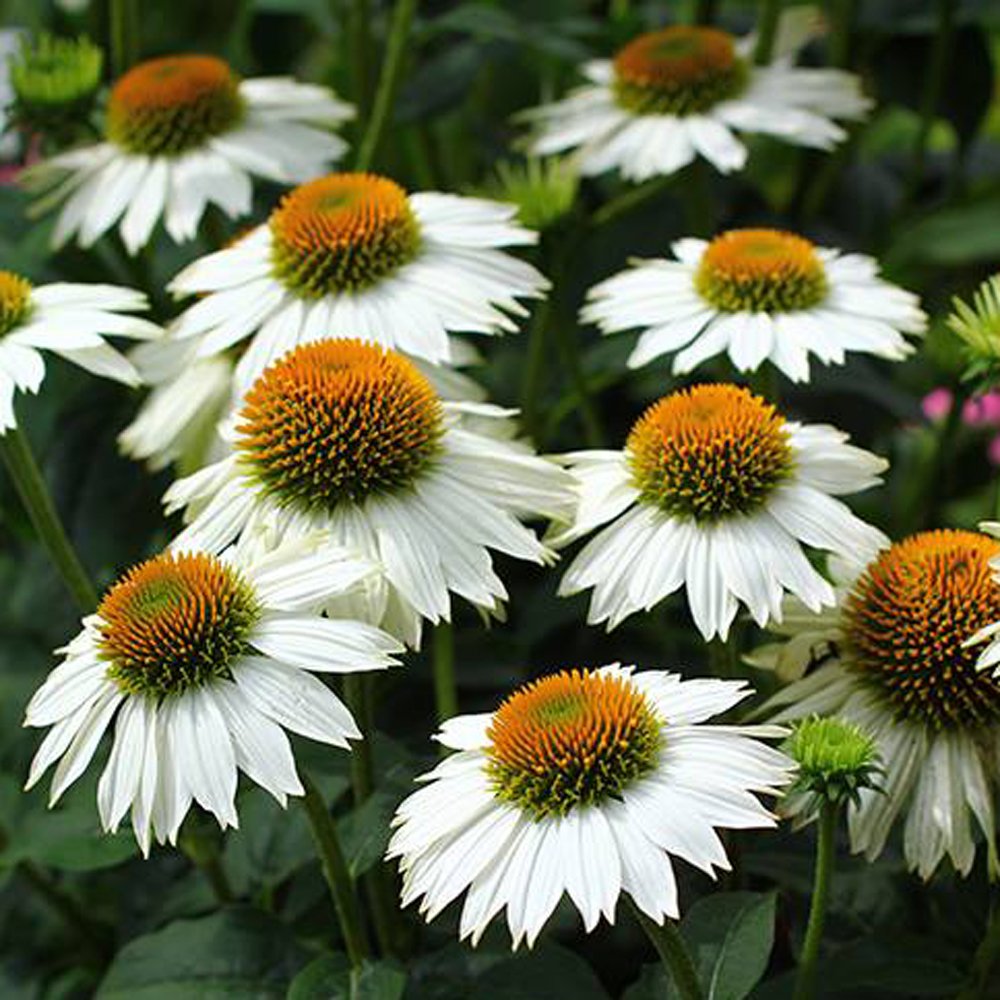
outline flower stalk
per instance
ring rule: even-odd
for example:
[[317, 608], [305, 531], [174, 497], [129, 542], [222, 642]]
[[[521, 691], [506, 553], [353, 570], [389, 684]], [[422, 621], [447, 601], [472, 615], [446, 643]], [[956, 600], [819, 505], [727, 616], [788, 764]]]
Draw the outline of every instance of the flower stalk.
[[16, 489], [42, 543], [72, 596], [81, 609], [87, 613], [93, 611], [98, 601], [98, 596], [64, 528], [26, 436], [20, 428], [13, 427], [0, 437], [0, 452]]
[[645, 914], [630, 900], [630, 906], [639, 923], [655, 948], [669, 977], [683, 1000], [702, 1000], [703, 993], [691, 955], [675, 923], [666, 917], [662, 924], [658, 924]]
[[353, 970], [358, 970], [369, 955], [369, 945], [354, 890], [353, 884], [339, 840], [333, 819], [323, 799], [315, 785], [307, 775], [302, 775], [305, 792], [303, 802], [325, 879], [329, 888], [340, 926], [346, 951]]
[[111, 67], [115, 77], [119, 77], [138, 61], [138, 6], [136, 0], [109, 0], [109, 16]]
[[382, 136], [393, 106], [401, 75], [412, 23], [418, 0], [398, 0], [393, 11], [386, 49], [367, 129], [360, 144], [355, 167], [359, 171], [369, 170], [374, 162]]
[[435, 700], [438, 721], [443, 722], [459, 713], [455, 667], [454, 629], [451, 622], [442, 622], [434, 628], [432, 653]]
[[756, 65], [765, 65], [770, 63], [776, 38], [781, 14], [782, 0], [761, 0], [757, 31], [757, 41], [753, 56]]
[[800, 959], [793, 1000], [807, 1000], [815, 996], [816, 982], [816, 970], [824, 926], [835, 855], [835, 837], [839, 809], [837, 803], [826, 800], [820, 807], [814, 879], [807, 930]]

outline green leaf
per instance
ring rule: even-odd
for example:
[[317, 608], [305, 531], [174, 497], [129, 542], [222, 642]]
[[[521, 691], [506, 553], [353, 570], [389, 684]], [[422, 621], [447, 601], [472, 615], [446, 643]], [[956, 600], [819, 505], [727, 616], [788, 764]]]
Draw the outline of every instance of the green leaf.
[[544, 945], [537, 950], [497, 963], [482, 975], [468, 995], [468, 1000], [538, 1000], [546, 997], [557, 998], [566, 997], [575, 1000], [607, 1000], [608, 995], [587, 962], [571, 951], [554, 945]]
[[202, 919], [177, 921], [154, 933], [133, 940], [116, 955], [96, 994], [99, 1000], [185, 1000], [194, 996], [202, 1000], [252, 1000], [284, 997], [289, 983], [305, 960], [305, 952], [285, 926], [262, 911], [239, 907], [227, 909]]
[[[749, 995], [766, 971], [773, 940], [776, 898], [774, 894], [740, 892], [715, 894], [697, 901], [682, 922], [680, 930], [693, 959], [707, 1000], [740, 1000]], [[679, 994], [661, 965], [645, 967], [638, 981], [626, 992], [624, 1000], [654, 1000], [662, 997], [677, 998]]]
[[23, 793], [17, 782], [9, 775], [0, 775], [0, 807], [6, 840], [0, 847], [0, 868], [11, 866], [23, 860], [30, 860], [51, 868], [67, 871], [90, 871], [114, 866], [135, 855], [137, 848], [130, 828], [126, 827], [114, 835], [107, 834], [101, 829], [96, 807], [96, 775], [88, 774], [52, 809], [46, 808], [44, 790]]
[[347, 957], [340, 952], [315, 959], [296, 976], [289, 989], [287, 1000], [400, 1000], [405, 990], [407, 977], [405, 971], [394, 963], [385, 961], [365, 962], [358, 974], [352, 975]]

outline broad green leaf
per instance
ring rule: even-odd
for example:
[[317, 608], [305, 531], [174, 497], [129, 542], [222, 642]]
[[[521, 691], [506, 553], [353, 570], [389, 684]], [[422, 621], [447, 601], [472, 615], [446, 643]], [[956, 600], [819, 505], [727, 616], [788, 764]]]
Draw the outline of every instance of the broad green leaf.
[[305, 953], [288, 928], [264, 912], [237, 906], [200, 919], [177, 921], [159, 931], [130, 941], [116, 956], [95, 995], [101, 1000], [215, 1000], [266, 1000], [284, 997], [289, 984], [305, 960]]
[[555, 945], [543, 945], [535, 951], [521, 954], [492, 966], [478, 979], [468, 995], [468, 1000], [539, 1000], [543, 998], [571, 998], [575, 1000], [607, 1000], [608, 995], [588, 963], [576, 953]]
[[[775, 913], [775, 895], [740, 892], [713, 894], [696, 902], [681, 924], [680, 931], [689, 949], [707, 1000], [741, 1000], [749, 995], [766, 970], [772, 945]], [[663, 997], [676, 998], [679, 994], [660, 964], [645, 967], [639, 979], [625, 994], [625, 1000], [652, 1000]]]
[[288, 1000], [401, 1000], [406, 986], [406, 973], [402, 968], [388, 961], [366, 962], [358, 973], [352, 973], [347, 957], [340, 952], [315, 959], [296, 976], [289, 989]]

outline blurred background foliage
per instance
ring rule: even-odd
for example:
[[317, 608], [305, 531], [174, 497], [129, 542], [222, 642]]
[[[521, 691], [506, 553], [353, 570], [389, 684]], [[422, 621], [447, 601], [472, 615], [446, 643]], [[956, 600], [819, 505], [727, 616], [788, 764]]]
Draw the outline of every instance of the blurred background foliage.
[[[856, 499], [855, 509], [895, 537], [925, 526], [971, 526], [997, 509], [997, 478], [986, 431], [924, 417], [920, 400], [941, 385], [963, 398], [962, 361], [944, 322], [952, 295], [967, 295], [1000, 263], [1000, 6], [992, 0], [831, 0], [832, 8], [852, 4], [857, 20], [846, 51], [832, 54], [821, 40], [805, 53], [810, 62], [840, 61], [861, 75], [877, 109], [837, 152], [825, 156], [754, 137], [749, 170], [733, 177], [708, 176], [708, 211], [693, 213], [684, 172], [634, 211], [601, 211], [625, 189], [614, 176], [587, 181], [531, 254], [559, 283], [541, 318], [546, 334], [543, 385], [523, 400], [525, 336], [478, 342], [485, 363], [472, 372], [498, 404], [528, 405], [540, 448], [556, 452], [595, 443], [618, 448], [642, 407], [674, 386], [665, 359], [635, 373], [624, 367], [634, 337], [602, 338], [574, 319], [585, 289], [635, 256], [662, 254], [675, 237], [758, 223], [796, 229], [820, 243], [876, 255], [891, 280], [919, 293], [933, 321], [926, 344], [914, 358], [896, 366], [855, 355], [844, 369], [815, 367], [812, 384], [781, 390], [790, 417], [836, 424], [893, 463], [887, 486]], [[302, 815], [284, 813], [257, 788], [241, 794], [242, 829], [222, 839], [206, 822], [185, 828], [187, 854], [159, 849], [143, 863], [128, 834], [100, 836], [92, 781], [74, 789], [54, 813], [46, 813], [44, 791], [19, 791], [36, 738], [19, 728], [25, 703], [76, 626], [74, 609], [37, 545], [9, 482], [0, 483], [0, 998], [338, 997], [503, 1000], [549, 997], [643, 999], [669, 995], [653, 955], [628, 916], [585, 939], [574, 916], [560, 912], [537, 951], [511, 956], [500, 933], [489, 933], [477, 951], [456, 944], [454, 907], [428, 929], [411, 914], [397, 955], [371, 965], [352, 987]], [[511, 115], [571, 86], [580, 60], [609, 52], [639, 30], [690, 18], [686, 3], [565, 0], [422, 1], [393, 118], [376, 166], [412, 189], [495, 190], [497, 161], [515, 159], [519, 130]], [[876, 865], [841, 859], [820, 983], [828, 997], [953, 996], [961, 990], [990, 902], [982, 866], [962, 883], [946, 871], [924, 890], [891, 848]], [[115, 437], [135, 411], [140, 395], [55, 362], [40, 397], [19, 397], [19, 412], [87, 567], [103, 587], [125, 566], [159, 549], [177, 527], [161, 517], [158, 498], [169, 481], [117, 455]], [[704, 673], [708, 654], [679, 600], [629, 621], [611, 635], [584, 625], [586, 599], [556, 599], [558, 573], [506, 563], [501, 570], [511, 592], [509, 621], [488, 631], [463, 607], [456, 614], [456, 660], [462, 710], [486, 710], [517, 682], [562, 666], [625, 662]], [[811, 876], [811, 834], [733, 836], [734, 871], [711, 896], [706, 878], [686, 872], [684, 931], [717, 998], [791, 996], [788, 970], [803, 927]], [[142, 57], [187, 50], [221, 54], [245, 75], [287, 73], [330, 84], [349, 99], [357, 92], [351, 11], [367, 7], [373, 48], [362, 76], [373, 82], [390, 6], [377, 0], [144, 0], [138, 25]], [[433, 693], [426, 653], [379, 680], [376, 726], [379, 787], [358, 809], [349, 801], [346, 754], [301, 745], [337, 809], [354, 874], [370, 871], [385, 845], [388, 819], [415, 774], [432, 760]], [[51, 222], [28, 223], [22, 192], [0, 186], [0, 261], [36, 280], [111, 280], [150, 289], [161, 320], [171, 315], [162, 285], [186, 261], [210, 249], [206, 242], [175, 249], [165, 238], [133, 264], [106, 238], [93, 253], [46, 251]], [[83, 0], [1, 0], [2, 25], [106, 40], [105, 6]], [[741, 32], [754, 25], [753, 3], [718, 0], [717, 23]], [[928, 88], [928, 66], [935, 57], [947, 60], [939, 102]], [[258, 186], [257, 219], [280, 192]], [[581, 409], [581, 378], [594, 399], [590, 414]]]

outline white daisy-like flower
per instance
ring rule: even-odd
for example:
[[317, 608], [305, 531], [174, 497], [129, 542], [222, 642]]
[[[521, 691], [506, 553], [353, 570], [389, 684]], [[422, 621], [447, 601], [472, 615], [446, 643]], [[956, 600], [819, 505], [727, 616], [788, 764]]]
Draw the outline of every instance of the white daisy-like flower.
[[908, 866], [928, 880], [947, 855], [960, 874], [968, 874], [975, 860], [977, 827], [987, 842], [990, 869], [997, 872], [994, 801], [1000, 782], [1000, 682], [976, 666], [978, 652], [967, 639], [1000, 619], [1000, 588], [990, 564], [1000, 553], [1000, 545], [990, 537], [970, 531], [942, 530], [917, 533], [879, 553], [865, 549], [861, 567], [843, 565], [836, 609], [812, 623], [803, 613], [781, 630], [790, 636], [787, 651], [772, 649], [764, 659], [802, 677], [785, 688], [760, 710], [777, 722], [812, 715], [837, 715], [859, 726], [876, 741], [883, 771], [878, 790], [862, 790], [859, 803], [848, 810], [851, 848], [872, 860], [881, 854], [894, 823], [903, 815], [903, 848]]
[[783, 736], [782, 728], [702, 724], [752, 694], [744, 682], [709, 679], [682, 680], [677, 674], [612, 665], [591, 671], [563, 671], [522, 686], [493, 713], [456, 717], [444, 723], [436, 739], [456, 752], [419, 780], [425, 784], [399, 806], [387, 855], [401, 858], [403, 906], [420, 899], [420, 912], [429, 921], [468, 889], [461, 914], [460, 935], [476, 944], [492, 919], [504, 909], [514, 948], [525, 940], [530, 948], [565, 892], [579, 911], [589, 932], [602, 915], [613, 924], [618, 898], [623, 892], [656, 923], [679, 916], [674, 857], [712, 875], [730, 867], [717, 829], [770, 828], [776, 821], [753, 794], [774, 795], [787, 783], [795, 764], [757, 738]]
[[285, 730], [342, 748], [362, 736], [346, 706], [314, 673], [341, 673], [386, 668], [401, 647], [385, 633], [360, 621], [322, 618], [316, 608], [361, 583], [374, 568], [316, 537], [266, 554], [251, 536], [220, 556], [194, 550], [167, 552], [135, 566], [106, 592], [95, 614], [83, 620], [83, 629], [62, 651], [66, 656], [27, 704], [25, 726], [51, 727], [33, 760], [27, 784], [30, 789], [57, 760], [49, 800], [53, 805], [88, 766], [106, 729], [115, 721], [115, 739], [98, 785], [97, 800], [103, 828], [114, 832], [130, 809], [135, 837], [146, 855], [152, 838], [173, 843], [193, 801], [215, 815], [222, 828], [239, 825], [234, 798], [240, 770], [284, 805], [288, 796], [304, 794]]
[[145, 310], [148, 305], [145, 294], [126, 288], [101, 284], [56, 283], [37, 286], [14, 272], [0, 270], [0, 434], [16, 426], [14, 398], [17, 391], [36, 393], [43, 382], [46, 370], [43, 352], [49, 351], [94, 374], [130, 385], [140, 385], [140, 377], [132, 363], [105, 341], [106, 335], [143, 340], [161, 337], [161, 328], [146, 320], [129, 314]]
[[755, 37], [739, 39], [724, 31], [704, 26], [674, 26], [640, 35], [620, 49], [613, 58], [588, 61], [581, 69], [587, 83], [563, 99], [534, 109], [524, 116], [535, 124], [529, 151], [540, 156], [575, 150], [581, 173], [594, 176], [616, 168], [628, 181], [641, 182], [658, 175], [671, 175], [701, 156], [724, 174], [744, 168], [749, 151], [736, 133], [762, 133], [795, 145], [829, 150], [847, 135], [835, 120], [863, 119], [872, 103], [862, 94], [858, 77], [838, 69], [797, 68], [793, 62], [795, 50], [805, 39], [801, 35], [789, 46], [780, 45], [770, 65], [752, 65]]
[[354, 111], [325, 88], [282, 77], [241, 80], [224, 60], [204, 55], [174, 55], [142, 62], [123, 75], [110, 91], [103, 142], [59, 154], [23, 173], [22, 180], [39, 198], [34, 211], [41, 212], [62, 204], [52, 241], [56, 248], [75, 237], [80, 246], [88, 247], [120, 221], [119, 234], [131, 254], [146, 245], [160, 217], [174, 242], [193, 240], [206, 207], [213, 203], [231, 219], [250, 212], [253, 175], [281, 183], [297, 183], [321, 174], [342, 156], [347, 144], [328, 130], [350, 118]]
[[565, 456], [576, 481], [578, 507], [570, 525], [557, 527], [551, 543], [562, 546], [604, 526], [574, 559], [560, 583], [561, 596], [594, 589], [587, 621], [615, 627], [634, 612], [646, 611], [683, 586], [695, 623], [705, 638], [725, 637], [741, 603], [759, 625], [781, 617], [783, 593], [794, 593], [813, 611], [834, 602], [833, 589], [807, 558], [804, 545], [833, 554], [888, 544], [881, 532], [857, 518], [837, 497], [875, 486], [887, 462], [846, 442], [847, 436], [831, 426], [788, 423], [773, 406], [739, 386], [713, 383], [678, 391], [654, 403], [634, 425], [623, 451], [584, 451]]
[[808, 382], [810, 353], [826, 364], [843, 364], [848, 350], [898, 361], [914, 351], [903, 335], [922, 335], [928, 322], [916, 296], [880, 278], [876, 261], [867, 256], [818, 247], [796, 234], [768, 229], [728, 230], [710, 241], [688, 238], [672, 244], [674, 259], [636, 260], [631, 268], [591, 288], [581, 318], [598, 325], [607, 334], [639, 328], [642, 332], [627, 364], [637, 368], [664, 354], [675, 353], [673, 373], [686, 374], [711, 357], [726, 354], [739, 372], [753, 372], [768, 360], [794, 382]]
[[491, 334], [514, 331], [526, 311], [519, 298], [541, 298], [549, 283], [534, 267], [502, 251], [502, 247], [533, 244], [538, 236], [514, 222], [516, 207], [481, 199], [431, 192], [408, 194], [390, 179], [370, 174], [345, 173], [327, 176], [303, 185], [286, 195], [267, 221], [231, 246], [194, 262], [177, 275], [168, 287], [177, 295], [202, 296], [177, 320], [172, 333], [180, 339], [197, 338], [199, 357], [210, 356], [252, 337], [238, 367], [239, 382], [244, 391], [267, 365], [296, 345], [328, 337], [358, 337], [436, 363], [453, 363], [449, 331]]
[[218, 551], [248, 529], [280, 540], [323, 528], [339, 543], [362, 553], [383, 568], [363, 600], [365, 617], [416, 646], [423, 618], [435, 623], [450, 618], [451, 594], [459, 595], [489, 615], [500, 615], [507, 591], [493, 567], [490, 550], [540, 564], [554, 557], [519, 518], [567, 517], [572, 505], [569, 476], [553, 462], [537, 457], [522, 444], [484, 435], [462, 423], [463, 414], [505, 419], [509, 412], [481, 404], [443, 402], [413, 363], [395, 352], [356, 340], [326, 340], [298, 347], [266, 370], [246, 396], [236, 420], [228, 457], [171, 486], [164, 498], [169, 512], [186, 507], [190, 523], [174, 543]]
[[[146, 463], [155, 472], [175, 463], [183, 476], [225, 456], [227, 447], [222, 434], [224, 417], [238, 405], [242, 395], [236, 375], [238, 348], [199, 358], [197, 339], [177, 339], [169, 335], [154, 343], [140, 345], [129, 355], [143, 381], [152, 388], [132, 422], [118, 435], [119, 447], [124, 454]], [[485, 390], [469, 376], [450, 367], [412, 359], [444, 400], [483, 402], [486, 397]], [[453, 337], [451, 348], [454, 365], [478, 365], [483, 359], [473, 347]], [[511, 427], [495, 417], [486, 419], [498, 431], [512, 435]], [[470, 414], [466, 422], [473, 423], [477, 419]]]

